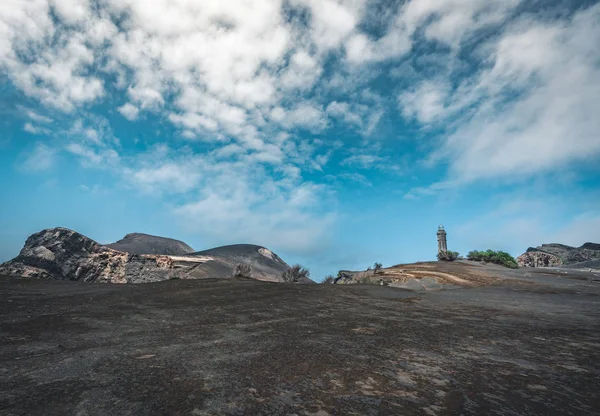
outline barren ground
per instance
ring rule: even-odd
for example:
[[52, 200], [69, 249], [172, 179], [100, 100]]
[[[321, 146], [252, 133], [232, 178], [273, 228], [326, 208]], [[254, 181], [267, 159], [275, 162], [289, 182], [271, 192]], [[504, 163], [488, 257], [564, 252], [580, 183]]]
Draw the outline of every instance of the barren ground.
[[[581, 273], [510, 271], [492, 267], [465, 270], [461, 278], [480, 277], [481, 284], [445, 290], [413, 292], [389, 287], [365, 285], [292, 285], [245, 280], [180, 280], [134, 285], [118, 285], [0, 278], [0, 413], [4, 415], [29, 414], [41, 415], [68, 414], [91, 415], [121, 414], [260, 415], [309, 415], [488, 414], [511, 415], [538, 414], [600, 414], [600, 283]], [[461, 276], [460, 269], [451, 269], [441, 267], [438, 272]]]

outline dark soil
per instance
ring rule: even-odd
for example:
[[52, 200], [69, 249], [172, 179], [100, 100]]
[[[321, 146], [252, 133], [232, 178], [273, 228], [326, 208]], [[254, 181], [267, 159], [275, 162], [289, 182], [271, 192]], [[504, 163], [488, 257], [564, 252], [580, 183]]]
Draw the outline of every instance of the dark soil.
[[507, 415], [600, 414], [600, 284], [589, 281], [538, 276], [520, 285], [509, 279], [490, 286], [416, 293], [379, 286], [361, 285], [293, 285], [244, 280], [178, 280], [136, 285], [89, 284], [77, 282], [0, 279], [0, 414], [54, 415], [59, 414], [98, 415], [144, 414], [184, 415], [313, 415], [490, 414]]

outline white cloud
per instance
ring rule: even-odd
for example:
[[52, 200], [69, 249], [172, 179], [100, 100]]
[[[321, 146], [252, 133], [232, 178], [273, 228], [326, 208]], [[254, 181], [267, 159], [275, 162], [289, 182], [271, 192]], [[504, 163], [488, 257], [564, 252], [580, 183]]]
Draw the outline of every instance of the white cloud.
[[143, 191], [150, 192], [154, 192], [158, 189], [168, 193], [177, 193], [190, 191], [196, 187], [199, 179], [199, 173], [191, 169], [191, 166], [172, 163], [166, 163], [157, 167], [153, 167], [143, 168], [133, 172], [130, 180], [138, 185]]
[[320, 76], [323, 70], [316, 60], [305, 51], [302, 50], [295, 53], [290, 59], [290, 63], [280, 79], [281, 86], [285, 89], [297, 89], [310, 90], [313, 86], [315, 82]]
[[139, 113], [139, 109], [135, 106], [130, 103], [127, 103], [117, 109], [125, 118], [131, 121], [136, 120], [138, 117]]
[[456, 48], [464, 38], [484, 27], [500, 23], [520, 4], [522, 0], [410, 0], [403, 8], [401, 15], [401, 26], [410, 33], [414, 33], [419, 27], [424, 25], [424, 33], [426, 38], [445, 43]]
[[237, 242], [241, 241], [266, 245], [291, 252], [300, 253], [315, 252], [324, 244], [335, 219], [335, 215], [330, 212], [323, 212], [318, 208], [323, 199], [322, 188], [314, 184], [308, 183], [292, 186], [288, 183], [275, 181], [265, 178], [263, 182], [256, 185], [248, 181], [251, 178], [237, 177], [233, 180], [229, 177], [217, 177], [208, 183], [201, 192], [198, 199], [175, 209], [175, 213], [185, 221], [186, 228], [197, 230], [217, 244]]
[[346, 166], [356, 166], [364, 169], [368, 169], [372, 168], [377, 164], [383, 163], [385, 160], [384, 158], [376, 155], [366, 154], [356, 154], [348, 157], [341, 162], [341, 165]]
[[118, 163], [119, 157], [118, 153], [113, 149], [95, 149], [91, 146], [80, 143], [70, 143], [65, 148], [65, 150], [79, 157], [82, 165], [88, 167], [98, 167], [105, 168], [109, 166], [113, 166]]
[[51, 0], [50, 4], [53, 6], [54, 10], [59, 17], [68, 24], [76, 24], [81, 22], [87, 18], [89, 14], [89, 4], [87, 0]]
[[401, 93], [398, 99], [404, 117], [408, 119], [414, 118], [423, 123], [429, 123], [442, 117], [448, 112], [446, 102], [449, 92], [449, 86], [445, 83], [426, 80], [420, 83], [411, 91], [405, 91]]
[[431, 184], [427, 186], [411, 188], [404, 196], [404, 199], [411, 200], [415, 200], [425, 196], [430, 196], [435, 195], [441, 192], [446, 190], [455, 188], [459, 184], [454, 181], [443, 181]]
[[56, 153], [55, 149], [44, 144], [37, 142], [31, 151], [25, 153], [23, 161], [19, 165], [19, 169], [26, 172], [42, 172], [51, 169], [55, 163]]
[[28, 108], [21, 106], [17, 106], [18, 109], [26, 114], [28, 118], [35, 122], [44, 124], [48, 124], [53, 122], [53, 119], [49, 117], [40, 114]]
[[367, 179], [364, 175], [357, 173], [345, 173], [338, 175], [339, 178], [345, 180], [361, 184], [368, 187], [373, 187], [373, 186], [372, 182]]
[[281, 118], [281, 124], [288, 129], [297, 128], [301, 128], [313, 131], [319, 131], [324, 129], [327, 125], [327, 120], [325, 114], [320, 106], [313, 103], [306, 102], [295, 107], [286, 112], [285, 115], [281, 114], [276, 114], [276, 118]]
[[346, 55], [349, 61], [355, 63], [362, 63], [375, 62], [402, 57], [412, 49], [418, 30], [422, 30], [426, 39], [446, 44], [458, 50], [461, 42], [480, 29], [502, 23], [519, 4], [522, 0], [410, 0], [402, 5], [390, 23], [384, 35], [375, 39], [364, 33], [356, 32], [345, 43]]
[[[103, 82], [97, 77], [83, 74], [95, 63], [94, 52], [85, 45], [85, 37], [79, 34], [68, 37], [57, 35], [54, 48], [43, 44], [39, 50], [31, 50], [29, 44], [32, 40], [27, 38], [17, 37], [17, 33], [11, 33], [14, 43], [13, 49], [8, 50], [4, 56], [0, 55], [0, 64], [8, 69], [12, 81], [28, 95], [39, 99], [43, 104], [69, 112], [74, 110], [75, 106], [94, 101], [104, 94]], [[27, 61], [21, 60], [16, 53], [21, 49], [28, 52], [30, 56]], [[36, 41], [44, 41], [43, 37]], [[4, 25], [4, 31], [9, 31]], [[16, 32], [18, 28], [11, 28]]]
[[291, 3], [297, 6], [301, 6], [308, 7], [311, 12], [311, 19], [310, 24], [311, 36], [316, 45], [322, 50], [326, 50], [338, 47], [344, 39], [348, 37], [355, 29], [361, 18], [366, 2], [362, 0], [344, 0], [340, 1], [330, 0], [293, 0]]
[[32, 124], [28, 122], [24, 124], [23, 130], [29, 133], [34, 134], [51, 134], [50, 130], [42, 127], [37, 127]]
[[600, 19], [600, 5], [577, 12], [568, 22], [559, 21], [551, 23], [539, 22], [528, 19], [515, 24], [492, 44], [490, 65], [481, 70], [474, 82], [466, 81], [454, 92], [447, 111], [438, 106], [431, 112], [430, 121], [437, 115], [442, 117], [460, 111], [468, 110], [465, 116], [456, 123], [456, 131], [445, 138], [443, 149], [438, 155], [447, 157], [450, 161], [451, 175], [464, 180], [500, 176], [528, 175], [554, 169], [569, 162], [591, 160], [600, 153], [600, 118], [596, 116], [600, 110], [600, 67], [594, 45], [600, 44], [600, 30], [597, 23]]

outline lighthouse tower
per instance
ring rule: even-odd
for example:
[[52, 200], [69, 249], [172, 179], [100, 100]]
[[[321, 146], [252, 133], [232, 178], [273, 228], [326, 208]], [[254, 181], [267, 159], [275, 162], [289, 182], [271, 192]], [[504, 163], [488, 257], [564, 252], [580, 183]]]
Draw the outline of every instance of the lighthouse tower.
[[444, 225], [439, 225], [437, 233], [438, 250], [438, 254], [440, 252], [446, 252], [447, 250], [447, 243], [446, 232], [443, 226]]

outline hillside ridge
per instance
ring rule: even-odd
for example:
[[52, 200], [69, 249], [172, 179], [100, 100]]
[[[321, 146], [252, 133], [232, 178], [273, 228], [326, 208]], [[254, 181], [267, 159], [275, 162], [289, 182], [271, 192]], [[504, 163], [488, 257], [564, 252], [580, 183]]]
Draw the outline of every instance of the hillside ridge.
[[273, 252], [265, 247], [247, 244], [237, 244], [194, 252], [192, 248], [183, 242], [168, 238], [139, 233], [130, 233], [116, 243], [103, 245], [90, 238], [72, 230], [62, 227], [56, 227], [35, 233], [28, 237], [23, 248], [17, 257], [0, 265], [0, 274], [17, 277], [60, 280], [76, 280], [88, 282], [127, 283], [139, 283], [175, 279], [231, 278], [238, 263], [251, 266], [250, 278], [263, 281], [283, 282], [282, 273], [289, 269], [289, 265]]

